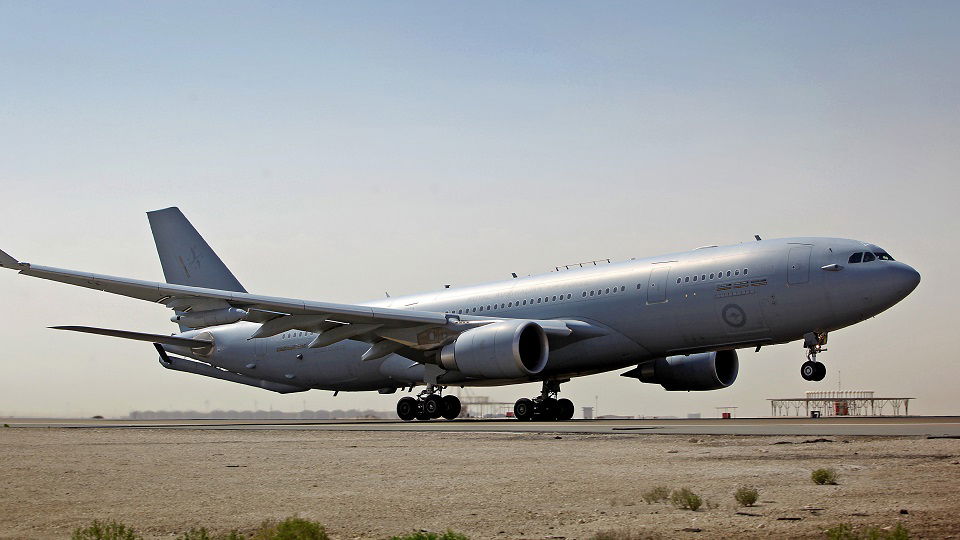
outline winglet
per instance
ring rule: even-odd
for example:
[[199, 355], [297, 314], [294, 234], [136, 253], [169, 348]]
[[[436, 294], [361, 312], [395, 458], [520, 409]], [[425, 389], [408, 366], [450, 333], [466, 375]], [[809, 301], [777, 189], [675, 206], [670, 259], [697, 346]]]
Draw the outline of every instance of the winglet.
[[16, 259], [0, 249], [0, 267], [15, 269], [20, 269], [20, 263]]

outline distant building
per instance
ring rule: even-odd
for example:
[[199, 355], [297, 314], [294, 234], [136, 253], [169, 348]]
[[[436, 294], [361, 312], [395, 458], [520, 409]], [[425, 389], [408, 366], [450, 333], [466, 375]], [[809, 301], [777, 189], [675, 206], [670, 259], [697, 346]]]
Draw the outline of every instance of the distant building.
[[808, 391], [803, 398], [780, 398], [770, 399], [772, 416], [908, 416], [909, 401], [916, 398], [906, 397], [877, 397], [873, 391]]

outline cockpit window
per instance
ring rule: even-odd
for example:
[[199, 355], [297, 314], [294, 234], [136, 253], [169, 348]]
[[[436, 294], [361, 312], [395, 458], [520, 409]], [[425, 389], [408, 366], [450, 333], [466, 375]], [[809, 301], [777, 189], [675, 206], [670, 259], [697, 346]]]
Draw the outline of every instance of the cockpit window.
[[874, 252], [874, 254], [877, 258], [878, 260], [885, 261], [894, 261], [894, 258], [892, 256], [885, 252]]
[[851, 255], [848, 261], [850, 264], [862, 262], [863, 254], [862, 252], [858, 252]]
[[875, 261], [876, 260], [876, 256], [871, 252], [865, 252], [863, 255], [863, 263]]

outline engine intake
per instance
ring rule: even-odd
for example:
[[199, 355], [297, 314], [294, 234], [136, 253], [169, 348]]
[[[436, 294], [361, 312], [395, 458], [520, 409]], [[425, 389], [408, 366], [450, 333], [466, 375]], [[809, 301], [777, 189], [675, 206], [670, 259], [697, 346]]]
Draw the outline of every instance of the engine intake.
[[463, 332], [454, 342], [443, 347], [440, 353], [440, 365], [447, 370], [457, 370], [468, 376], [492, 379], [515, 379], [537, 374], [547, 365], [549, 346], [545, 332], [539, 325], [531, 321], [516, 320], [493, 323]]
[[693, 391], [714, 390], [728, 387], [735, 382], [739, 369], [738, 355], [734, 349], [721, 351], [666, 357], [642, 364], [629, 374], [646, 383], [661, 384], [667, 391]]

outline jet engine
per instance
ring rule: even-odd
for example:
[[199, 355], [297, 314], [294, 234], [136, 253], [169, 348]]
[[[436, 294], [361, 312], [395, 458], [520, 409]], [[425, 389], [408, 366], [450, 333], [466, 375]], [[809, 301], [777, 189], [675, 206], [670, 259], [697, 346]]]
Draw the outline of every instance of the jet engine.
[[454, 342], [443, 347], [440, 352], [439, 362], [442, 367], [449, 370], [457, 370], [468, 376], [489, 379], [515, 379], [537, 374], [545, 368], [548, 358], [549, 347], [546, 335], [542, 327], [531, 321], [511, 320], [486, 325], [463, 332]]
[[720, 389], [732, 385], [737, 378], [739, 367], [738, 357], [735, 350], [720, 351], [660, 358], [643, 364], [624, 375], [635, 377], [645, 383], [661, 384], [667, 391], [696, 391]]

